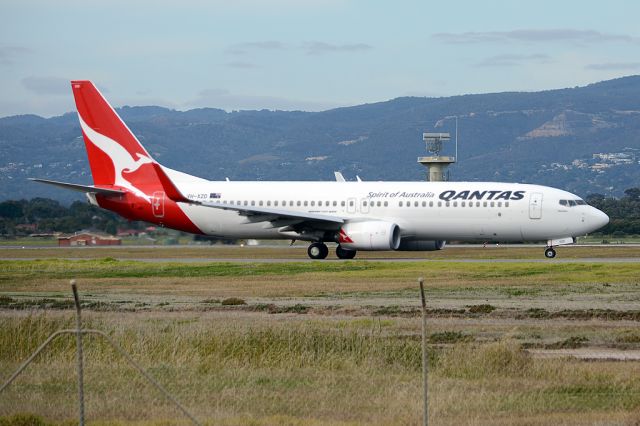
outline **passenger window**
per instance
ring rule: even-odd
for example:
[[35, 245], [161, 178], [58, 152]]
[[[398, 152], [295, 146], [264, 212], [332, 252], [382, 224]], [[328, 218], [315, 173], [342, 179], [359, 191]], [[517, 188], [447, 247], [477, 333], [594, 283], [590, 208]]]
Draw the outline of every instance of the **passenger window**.
[[311, 201], [310, 204], [311, 206], [315, 206], [315, 201]]
[[297, 201], [297, 206], [301, 206], [301, 201]]
[[510, 204], [509, 204], [508, 200], [506, 203], [505, 201], [505, 207], [507, 207], [508, 208]]
[[366, 207], [367, 205], [367, 201], [363, 201], [362, 203], [363, 207]]
[[481, 204], [480, 201], [477, 201], [476, 203], [476, 207], [480, 207]]
[[497, 205], [497, 207], [502, 207], [502, 202], [498, 202]]
[[267, 206], [271, 206], [271, 202], [269, 199], [267, 202]]
[[433, 201], [430, 201], [429, 203], [429, 207], [433, 207], [434, 203], [433, 205]]
[[440, 201], [438, 201], [438, 207], [442, 207], [442, 202]]
[[453, 203], [453, 207], [457, 207], [457, 201], [454, 201]]
[[353, 201], [349, 201], [349, 206], [352, 207], [354, 206], [354, 202]]
[[465, 201], [462, 201], [461, 203], [461, 207], [465, 207], [466, 205]]
[[403, 207], [403, 202], [401, 201], [399, 201], [399, 207]]
[[341, 206], [344, 207], [345, 207], [345, 201], [341, 201]]
[[450, 202], [448, 200], [445, 205], [447, 206], [445, 207], [449, 207], [450, 206]]
[[419, 202], [417, 201], [414, 202], [414, 207], [418, 207], [419, 206]]
[[485, 200], [483, 203], [483, 207], [487, 207], [488, 205], [488, 204]]
[[333, 201], [333, 206], [336, 207], [337, 205], [337, 201]]
[[492, 201], [491, 200], [490, 207], [494, 207], [495, 203]]
[[308, 205], [308, 201], [305, 200], [304, 202], [304, 206], [307, 207]]
[[279, 201], [278, 203], [277, 199], [274, 203], [274, 206], [278, 206]]
[[386, 200], [384, 203], [384, 207], [387, 207], [388, 206], [388, 202]]

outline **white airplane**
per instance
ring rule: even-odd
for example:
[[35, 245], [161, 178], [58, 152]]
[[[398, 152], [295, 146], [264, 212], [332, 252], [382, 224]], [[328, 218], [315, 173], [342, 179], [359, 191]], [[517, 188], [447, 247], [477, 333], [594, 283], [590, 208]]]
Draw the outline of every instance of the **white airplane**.
[[588, 205], [579, 197], [566, 191], [538, 185], [488, 182], [363, 182], [348, 182], [336, 174], [337, 180], [324, 182], [258, 182], [210, 181], [167, 168], [154, 160], [90, 81], [71, 81], [94, 184], [82, 185], [39, 179], [33, 180], [69, 189], [85, 192], [90, 202], [132, 220], [140, 220], [187, 232], [234, 239], [285, 239], [309, 241], [308, 254], [311, 259], [325, 259], [328, 254], [327, 242], [337, 243], [336, 254], [339, 259], [352, 259], [358, 250], [388, 250], [429, 251], [443, 249], [447, 240], [513, 242], [546, 240], [545, 257], [552, 258], [556, 256], [555, 246], [574, 243], [576, 237], [596, 230], [608, 223], [609, 217], [601, 211]]

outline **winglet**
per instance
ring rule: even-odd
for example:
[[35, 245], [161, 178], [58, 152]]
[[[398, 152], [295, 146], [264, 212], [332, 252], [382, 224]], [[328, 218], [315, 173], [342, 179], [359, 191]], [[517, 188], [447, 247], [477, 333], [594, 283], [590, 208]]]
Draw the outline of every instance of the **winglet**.
[[157, 175], [160, 181], [164, 191], [168, 198], [176, 202], [194, 203], [192, 201], [185, 197], [166, 174], [162, 168], [158, 163], [154, 162], [152, 164]]

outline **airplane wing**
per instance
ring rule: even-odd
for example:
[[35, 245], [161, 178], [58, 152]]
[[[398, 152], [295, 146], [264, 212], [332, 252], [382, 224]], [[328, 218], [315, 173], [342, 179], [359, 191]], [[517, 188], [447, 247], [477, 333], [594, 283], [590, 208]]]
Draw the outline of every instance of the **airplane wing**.
[[62, 182], [50, 180], [35, 178], [27, 178], [32, 181], [43, 183], [63, 188], [81, 192], [99, 194], [110, 196], [120, 195], [124, 195], [126, 192], [118, 190], [96, 187], [92, 185], [82, 185]]
[[207, 202], [190, 201], [191, 203], [213, 208], [236, 211], [241, 214], [247, 216], [255, 216], [259, 215], [268, 216], [274, 216], [279, 218], [294, 219], [301, 219], [311, 221], [331, 222], [332, 223], [340, 224], [344, 223], [344, 219], [337, 217], [327, 215], [278, 209], [267, 208], [255, 206], [246, 206]]
[[307, 222], [312, 222], [323, 224], [323, 228], [339, 229], [337, 228], [346, 221], [342, 218], [328, 215], [320, 214], [257, 206], [249, 206], [192, 200], [184, 196], [167, 175], [160, 165], [154, 162], [153, 166], [162, 184], [164, 191], [168, 198], [176, 202], [180, 202], [203, 206], [218, 209], [235, 211], [242, 215], [247, 216], [251, 221], [258, 222], [272, 222], [273, 226], [295, 226]]

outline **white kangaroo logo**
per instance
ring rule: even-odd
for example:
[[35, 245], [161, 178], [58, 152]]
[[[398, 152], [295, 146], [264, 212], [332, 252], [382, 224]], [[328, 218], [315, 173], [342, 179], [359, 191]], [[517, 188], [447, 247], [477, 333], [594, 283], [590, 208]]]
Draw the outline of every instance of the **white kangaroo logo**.
[[154, 161], [147, 156], [136, 152], [137, 160], [121, 145], [116, 141], [95, 131], [83, 121], [82, 117], [79, 116], [80, 125], [87, 138], [98, 148], [106, 154], [112, 161], [115, 171], [115, 180], [114, 185], [126, 188], [134, 193], [150, 202], [150, 197], [136, 187], [128, 180], [123, 176], [123, 172], [131, 173], [135, 171], [144, 164], [148, 164]]

